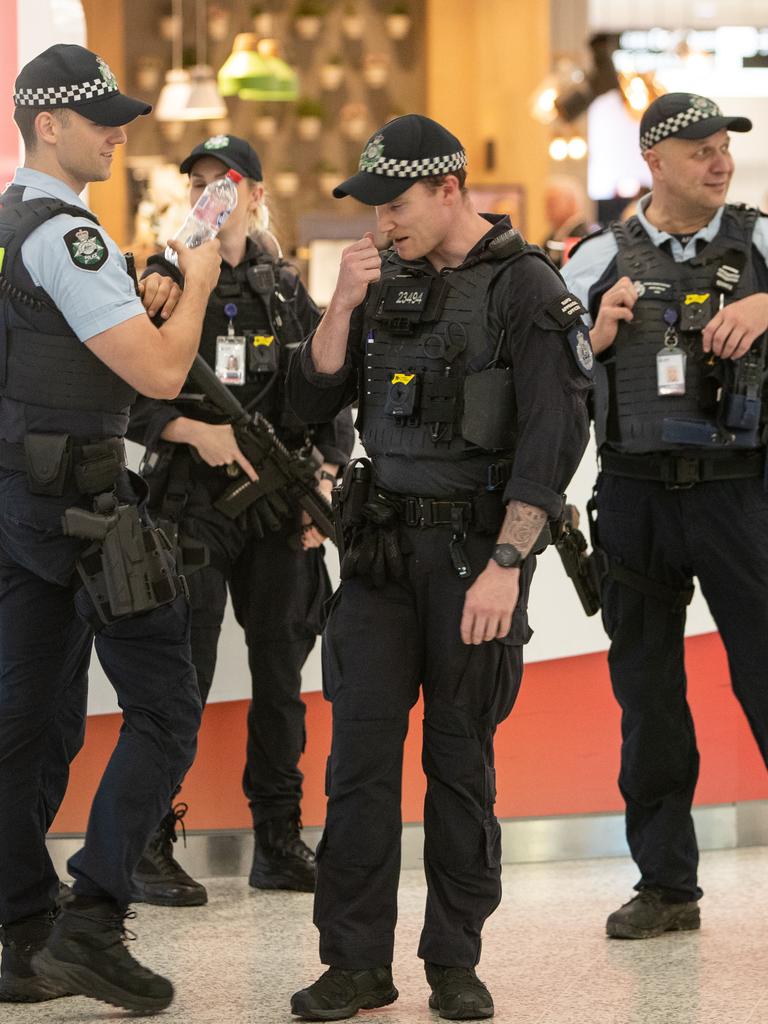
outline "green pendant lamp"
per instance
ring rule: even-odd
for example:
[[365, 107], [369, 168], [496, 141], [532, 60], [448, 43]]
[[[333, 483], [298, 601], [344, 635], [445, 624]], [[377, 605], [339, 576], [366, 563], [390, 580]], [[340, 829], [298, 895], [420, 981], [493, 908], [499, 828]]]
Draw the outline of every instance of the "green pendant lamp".
[[298, 75], [277, 53], [277, 42], [273, 39], [260, 39], [254, 33], [240, 33], [235, 37], [232, 52], [218, 73], [219, 92], [224, 96], [236, 95], [245, 100], [266, 101], [295, 101], [298, 97]]

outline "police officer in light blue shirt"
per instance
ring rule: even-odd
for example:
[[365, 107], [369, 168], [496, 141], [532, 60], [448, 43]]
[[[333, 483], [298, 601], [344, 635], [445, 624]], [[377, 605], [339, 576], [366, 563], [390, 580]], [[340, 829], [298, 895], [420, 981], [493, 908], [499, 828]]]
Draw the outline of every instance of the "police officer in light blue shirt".
[[[121, 93], [104, 59], [77, 45], [54, 45], [27, 64], [16, 79], [14, 116], [25, 143], [26, 161], [0, 199], [0, 811], [0, 1001], [33, 1002], [78, 992], [135, 1011], [154, 1013], [171, 1003], [173, 986], [132, 959], [122, 941], [135, 864], [194, 755], [201, 705], [189, 652], [187, 601], [162, 538], [142, 514], [142, 491], [125, 467], [123, 437], [136, 391], [164, 399], [177, 395], [196, 352], [208, 296], [219, 276], [218, 241], [178, 254], [189, 287], [180, 299], [169, 289], [155, 291], [145, 312], [117, 247], [79, 197], [86, 183], [109, 178], [115, 149], [127, 140], [123, 126], [152, 108]], [[121, 733], [93, 802], [84, 845], [69, 861], [74, 891], [57, 917], [58, 880], [44, 843], [66, 789], [69, 766], [83, 741], [88, 667], [93, 646], [124, 711]], [[163, 310], [168, 321], [158, 330], [147, 315]]]
[[562, 271], [567, 283], [588, 309], [594, 323], [590, 337], [597, 357], [594, 415], [601, 467], [595, 494], [596, 544], [605, 554], [606, 573], [602, 585], [603, 621], [611, 640], [609, 662], [614, 693], [622, 709], [621, 791], [625, 801], [628, 844], [640, 874], [634, 897], [606, 918], [610, 937], [641, 939], [700, 927], [697, 841], [690, 812], [700, 767], [693, 720], [687, 701], [684, 656], [685, 614], [696, 576], [727, 650], [732, 683], [764, 760], [768, 765], [768, 546], [766, 339], [768, 327], [768, 218], [752, 207], [725, 203], [734, 168], [728, 132], [751, 130], [748, 118], [724, 115], [710, 98], [675, 92], [658, 98], [642, 116], [639, 145], [653, 177], [653, 191], [641, 201], [636, 215], [581, 243]]

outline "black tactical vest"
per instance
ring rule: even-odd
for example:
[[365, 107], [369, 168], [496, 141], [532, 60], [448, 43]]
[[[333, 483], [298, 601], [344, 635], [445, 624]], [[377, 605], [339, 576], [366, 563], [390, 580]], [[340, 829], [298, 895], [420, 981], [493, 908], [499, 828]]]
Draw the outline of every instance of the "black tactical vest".
[[136, 396], [135, 391], [100, 360], [79, 340], [45, 291], [34, 284], [22, 261], [20, 248], [30, 233], [49, 219], [63, 213], [99, 222], [88, 210], [54, 199], [36, 199], [22, 203], [23, 187], [11, 185], [0, 197], [0, 250], [3, 254], [0, 270], [0, 300], [3, 312], [0, 330], [0, 438], [10, 442], [22, 442], [27, 433], [66, 433], [78, 438], [96, 439], [124, 435], [127, 428], [129, 409]]
[[[216, 365], [217, 338], [228, 334], [230, 318], [224, 307], [235, 305], [237, 312], [231, 317], [234, 334], [245, 338], [245, 384], [231, 386], [232, 393], [247, 410], [262, 412], [284, 435], [303, 432], [303, 426], [287, 411], [284, 396], [284, 380], [291, 352], [302, 342], [304, 331], [296, 313], [295, 292], [297, 282], [291, 266], [262, 253], [253, 253], [235, 268], [223, 264], [218, 284], [211, 294], [204, 317], [199, 354], [214, 369]], [[221, 422], [223, 418], [211, 410], [183, 402], [184, 393], [195, 393], [195, 385], [189, 381], [174, 404], [193, 418]]]
[[427, 262], [405, 263], [392, 251], [383, 259], [381, 279], [369, 292], [364, 319], [365, 346], [359, 391], [360, 407], [357, 424], [368, 455], [402, 454], [456, 460], [469, 451], [492, 451], [503, 457], [514, 453], [516, 416], [512, 370], [498, 363], [504, 335], [489, 324], [489, 301], [495, 278], [521, 256], [545, 258], [536, 248], [527, 245], [513, 229], [493, 239], [480, 259], [446, 273], [438, 274]]
[[[736, 374], [743, 376], [752, 360], [754, 377], [764, 370], [764, 349], [759, 338], [745, 362], [715, 359], [703, 353], [701, 331], [723, 302], [735, 301], [760, 290], [753, 259], [752, 237], [757, 210], [728, 204], [724, 209], [719, 233], [692, 259], [678, 264], [669, 253], [654, 245], [637, 217], [610, 226], [618, 246], [617, 277], [629, 276], [639, 292], [631, 323], [621, 322], [611, 354], [605, 361], [610, 392], [606, 416], [598, 425], [598, 441], [623, 452], [646, 453], [693, 446], [709, 448], [756, 447], [759, 422], [752, 422], [751, 429], [741, 431], [724, 404], [733, 390]], [[686, 355], [684, 395], [658, 395], [657, 354], [675, 339]], [[754, 403], [749, 417], [754, 420]]]

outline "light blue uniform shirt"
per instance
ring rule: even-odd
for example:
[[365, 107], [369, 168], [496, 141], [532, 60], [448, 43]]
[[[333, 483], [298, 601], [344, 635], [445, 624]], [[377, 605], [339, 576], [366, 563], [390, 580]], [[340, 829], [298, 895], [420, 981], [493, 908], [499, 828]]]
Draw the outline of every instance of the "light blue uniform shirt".
[[[616, 241], [611, 230], [585, 243], [560, 271], [570, 291], [588, 308], [590, 289], [601, 277], [618, 252]], [[722, 206], [707, 225], [690, 237], [685, 246], [674, 236], [653, 226], [647, 218], [644, 212], [651, 200], [651, 194], [642, 197], [638, 205], [637, 216], [655, 246], [660, 246], [671, 238], [671, 253], [675, 262], [684, 262], [696, 256], [696, 240], [701, 239], [707, 242], [711, 241], [719, 231], [723, 213]], [[759, 217], [756, 222], [753, 235], [753, 243], [768, 264], [768, 217]]]
[[[147, 315], [126, 271], [125, 259], [114, 242], [101, 227], [97, 227], [91, 220], [63, 214], [52, 218], [35, 230], [22, 245], [21, 254], [24, 265], [36, 285], [44, 289], [80, 340], [84, 341], [135, 316]], [[24, 188], [23, 201], [39, 198], [55, 198], [87, 210], [81, 198], [61, 180], [39, 171], [28, 168], [18, 168], [12, 183]], [[90, 234], [97, 230], [108, 251], [107, 259], [98, 270], [85, 269], [74, 262], [65, 235], [81, 227], [88, 229]]]

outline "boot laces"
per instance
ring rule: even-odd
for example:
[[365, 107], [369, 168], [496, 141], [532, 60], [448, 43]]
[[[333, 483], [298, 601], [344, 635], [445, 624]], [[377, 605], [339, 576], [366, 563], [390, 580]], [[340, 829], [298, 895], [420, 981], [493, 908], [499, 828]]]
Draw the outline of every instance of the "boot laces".
[[182, 801], [174, 805], [169, 816], [168, 829], [168, 836], [174, 844], [177, 840], [176, 827], [177, 822], [181, 827], [183, 844], [186, 849], [186, 832], [183, 820], [189, 809], [187, 803]]
[[108, 930], [117, 934], [111, 941], [105, 941], [103, 945], [105, 949], [130, 941], [135, 941], [137, 937], [136, 933], [124, 926], [127, 920], [134, 920], [137, 916], [136, 911], [128, 910], [123, 913], [118, 912], [109, 917], [105, 918], [89, 914], [87, 909], [77, 909], [69, 907], [67, 911], [68, 915], [102, 925]]

